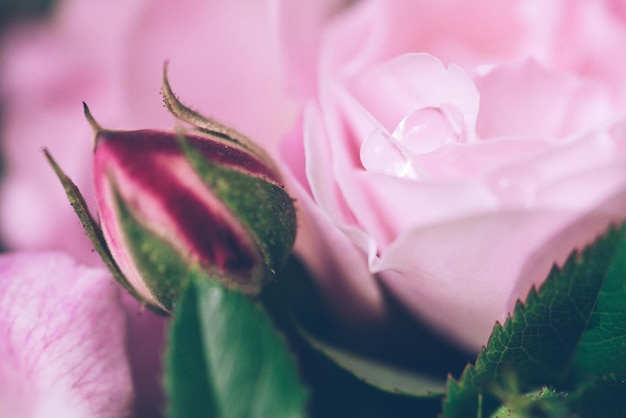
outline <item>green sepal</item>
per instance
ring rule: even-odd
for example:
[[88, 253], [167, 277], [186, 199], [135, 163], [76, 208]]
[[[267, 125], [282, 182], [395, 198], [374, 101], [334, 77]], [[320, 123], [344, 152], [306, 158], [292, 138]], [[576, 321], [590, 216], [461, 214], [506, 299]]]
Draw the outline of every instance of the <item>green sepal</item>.
[[54, 159], [47, 149], [43, 149], [44, 154], [63, 186], [69, 201], [74, 211], [78, 217], [88, 237], [94, 246], [95, 249], [117, 282], [127, 291], [141, 303], [157, 313], [165, 313], [161, 308], [143, 299], [128, 281], [123, 274], [112, 257], [105, 240], [101, 229], [89, 210], [85, 200], [77, 186], [73, 182], [63, 171]]
[[568, 413], [567, 401], [568, 393], [561, 392], [549, 387], [543, 387], [537, 391], [526, 394], [519, 394], [509, 400], [505, 397], [502, 406], [489, 416], [492, 418], [519, 418], [542, 417], [548, 418], [567, 417]]
[[174, 311], [169, 333], [169, 343], [166, 352], [166, 367], [164, 383], [168, 400], [167, 413], [168, 417], [205, 417], [250, 418], [258, 417], [287, 418], [304, 417], [308, 394], [300, 381], [295, 363], [282, 336], [275, 331], [267, 314], [248, 297], [241, 293], [227, 288], [216, 280], [210, 280], [202, 274], [192, 272]]
[[125, 245], [141, 277], [153, 296], [166, 311], [171, 312], [180, 292], [191, 272], [200, 268], [196, 264], [184, 259], [171, 244], [144, 226], [139, 219], [126, 204], [120, 194], [114, 181], [110, 179], [115, 207], [122, 231]]
[[491, 414], [491, 418], [517, 418], [540, 417], [545, 418], [582, 417], [624, 418], [626, 410], [623, 400], [626, 395], [626, 381], [617, 379], [614, 375], [610, 374], [602, 377], [590, 379], [580, 383], [572, 392], [563, 392], [547, 387], [543, 387], [538, 391], [513, 397], [504, 394], [503, 405]]
[[212, 119], [198, 113], [183, 104], [175, 95], [169, 83], [167, 75], [167, 61], [163, 65], [162, 94], [166, 108], [177, 118], [195, 127], [198, 131], [213, 137], [216, 137], [232, 146], [238, 147], [254, 155], [263, 161], [263, 163], [273, 171], [279, 172], [272, 158], [266, 153], [264, 149], [241, 133], [232, 128]]
[[[626, 223], [618, 227], [609, 229], [606, 234], [582, 251], [572, 253], [562, 268], [554, 268], [539, 290], [531, 289], [525, 303], [518, 302], [512, 316], [508, 318], [503, 326], [496, 324], [486, 348], [481, 351], [474, 365], [468, 365], [458, 381], [451, 377], [448, 380], [448, 392], [443, 404], [443, 417], [463, 417], [488, 416], [503, 404], [512, 402], [543, 387], [550, 387], [558, 392], [567, 394], [566, 399], [560, 399], [571, 413], [584, 409], [593, 400], [584, 394], [597, 386], [589, 386], [590, 382], [602, 382], [602, 390], [623, 392], [626, 375], [626, 281]], [[612, 408], [622, 414], [626, 414], [626, 397], [613, 399]]]
[[277, 270], [283, 266], [295, 241], [297, 225], [295, 208], [292, 199], [283, 188], [264, 179], [227, 167], [213, 163], [190, 145], [182, 132], [177, 138], [183, 152], [194, 169], [207, 186], [222, 202], [247, 228], [254, 238], [265, 261], [268, 277], [273, 278]]

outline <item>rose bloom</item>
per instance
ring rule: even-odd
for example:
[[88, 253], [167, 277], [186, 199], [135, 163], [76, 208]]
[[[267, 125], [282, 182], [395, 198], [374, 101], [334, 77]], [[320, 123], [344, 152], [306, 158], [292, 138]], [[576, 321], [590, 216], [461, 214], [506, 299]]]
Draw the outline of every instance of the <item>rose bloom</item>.
[[[290, 167], [301, 213], [297, 249], [311, 269], [334, 310], [352, 321], [374, 321], [386, 312], [384, 293], [389, 293], [417, 317], [462, 346], [474, 350], [485, 344], [495, 321], [503, 321], [533, 285], [540, 286], [554, 263], [563, 263], [570, 252], [589, 243], [613, 223], [626, 218], [626, 51], [626, 9], [619, 1], [464, 1], [364, 0], [355, 4], [324, 29], [314, 77], [300, 77], [295, 83], [304, 103], [300, 120], [283, 144], [283, 154]], [[307, 66], [297, 49], [285, 48], [292, 69]], [[284, 36], [289, 39], [290, 27], [284, 25]]]

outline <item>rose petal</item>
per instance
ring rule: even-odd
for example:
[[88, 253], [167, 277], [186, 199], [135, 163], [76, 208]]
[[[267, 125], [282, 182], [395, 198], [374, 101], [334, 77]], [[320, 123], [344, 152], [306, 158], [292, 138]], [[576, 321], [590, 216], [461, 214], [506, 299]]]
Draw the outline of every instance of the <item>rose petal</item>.
[[[471, 68], [486, 61], [495, 62], [508, 62], [527, 56], [529, 45], [534, 48], [533, 30], [524, 24], [523, 16], [518, 11], [525, 2], [519, 0], [504, 2], [493, 0], [483, 0], [470, 3], [448, 0], [434, 2], [426, 0], [400, 0], [391, 2], [384, 0], [359, 1], [329, 28], [321, 52], [324, 71], [350, 75], [397, 55], [410, 52], [424, 52], [436, 56], [446, 63], [455, 63]], [[480, 30], [477, 30], [476, 22], [480, 22]]]
[[280, 45], [280, 50], [283, 55], [283, 65], [287, 88], [296, 95], [305, 96], [315, 93], [317, 85], [317, 51], [321, 37], [320, 35], [326, 22], [348, 2], [344, 0], [321, 0], [310, 2], [296, 2], [288, 0], [279, 0], [274, 2], [276, 25], [276, 37]]
[[[306, 161], [305, 162], [306, 172], [312, 194], [319, 205], [329, 212], [338, 224], [352, 225], [357, 224], [342, 197], [339, 189], [335, 186], [327, 187], [334, 184], [333, 175], [334, 168], [328, 166], [337, 164], [337, 160], [332, 158], [331, 149], [333, 144], [328, 140], [326, 131], [322, 129], [321, 116], [318, 108], [310, 107], [305, 112], [303, 123], [304, 144]], [[337, 143], [338, 147], [346, 144]]]
[[[547, 276], [553, 262], [562, 263], [573, 249], [579, 249], [588, 244], [611, 224], [623, 220], [626, 203], [626, 156], [538, 185], [536, 202], [533, 208], [506, 210], [414, 229], [400, 236], [372, 267], [374, 272], [381, 272], [384, 281], [410, 308], [429, 319], [442, 330], [469, 347], [476, 348], [485, 343], [494, 319], [502, 321], [512, 309], [516, 300], [525, 296], [532, 285], [539, 286]], [[445, 311], [436, 307], [445, 306]]]
[[[557, 14], [556, 19], [550, 28], [552, 38], [545, 41], [550, 47], [542, 57], [542, 61], [554, 68], [567, 70], [575, 73], [582, 77], [599, 81], [606, 85], [610, 86], [609, 92], [616, 105], [623, 108], [626, 103], [626, 81], [623, 75], [623, 70], [626, 65], [626, 26], [623, 19], [622, 6], [616, 6], [616, 1], [609, 0], [593, 1], [576, 0], [572, 1], [564, 0], [555, 1]], [[544, 13], [544, 2], [539, 1], [533, 15], [534, 19]]]
[[475, 350], [485, 344], [495, 322], [504, 320], [518, 298], [524, 298], [532, 285], [538, 285], [546, 278], [553, 261], [561, 263], [573, 248], [581, 248], [613, 221], [619, 219], [619, 204], [623, 209], [626, 199], [615, 203], [613, 212], [594, 213], [586, 217], [580, 217], [575, 213], [560, 211], [532, 211], [500, 212], [412, 230], [397, 240], [374, 267], [382, 281], [400, 301], [418, 316], [426, 319], [434, 329], [465, 347]]
[[367, 254], [375, 253], [375, 246], [367, 236], [346, 226], [339, 230], [332, 221], [312, 200], [310, 196], [295, 181], [291, 190], [296, 198], [296, 204], [300, 214], [307, 214], [299, 218], [299, 228], [294, 249], [307, 264], [332, 312], [338, 314], [337, 323], [346, 323], [350, 326], [363, 327], [371, 326], [383, 320], [386, 314], [385, 300], [376, 278], [368, 270]]
[[164, 110], [157, 93], [161, 83], [163, 62], [170, 61], [169, 77], [177, 95], [200, 112], [242, 132], [255, 141], [264, 144], [272, 153], [277, 142], [296, 116], [296, 110], [285, 94], [280, 66], [282, 61], [275, 36], [273, 6], [270, 0], [237, 2], [222, 0], [201, 1], [189, 0], [176, 1], [158, 0], [148, 2], [128, 35], [126, 49], [128, 55], [123, 67], [126, 99], [136, 127], [171, 128], [173, 120]]
[[58, 253], [18, 253], [0, 256], [0, 350], [3, 361], [0, 367], [0, 404], [3, 416], [37, 417], [52, 416], [77, 417], [118, 417], [129, 416], [132, 399], [132, 387], [124, 342], [125, 335], [124, 314], [118, 298], [117, 287], [105, 270], [76, 266], [68, 256]]
[[460, 111], [467, 131], [473, 133], [479, 104], [479, 94], [470, 76], [459, 66], [451, 64], [446, 67], [439, 59], [427, 54], [413, 53], [396, 57], [369, 70], [349, 81], [350, 92], [388, 131], [393, 131], [403, 118], [416, 109], [445, 105], [453, 105]]
[[480, 112], [477, 123], [477, 134], [484, 139], [504, 136], [514, 137], [562, 138], [577, 130], [600, 122], [613, 112], [607, 92], [594, 83], [584, 82], [569, 74], [550, 72], [535, 61], [531, 59], [518, 64], [509, 66], [500, 66], [482, 76], [477, 77], [476, 81], [480, 94]]
[[[4, 103], [10, 104], [3, 109], [2, 142], [7, 174], [3, 181], [0, 199], [0, 220], [3, 242], [11, 248], [22, 249], [59, 249], [70, 252], [88, 264], [99, 264], [99, 257], [91, 251], [92, 246], [86, 237], [74, 213], [68, 209], [67, 200], [59, 183], [43, 158], [40, 148], [48, 146], [64, 169], [83, 191], [89, 203], [93, 203], [90, 170], [90, 158], [93, 134], [82, 113], [81, 102], [85, 101], [98, 110], [97, 115], [111, 123], [119, 122], [123, 107], [117, 86], [121, 84], [118, 68], [123, 57], [120, 51], [124, 42], [127, 28], [141, 2], [104, 3], [96, 1], [64, 0], [59, 6], [51, 20], [38, 26], [17, 27], [3, 38], [0, 63], [0, 86]], [[99, 30], [94, 22], [107, 21], [107, 30]]]
[[442, 183], [429, 181], [417, 182], [374, 173], [356, 172], [352, 175], [351, 188], [345, 191], [344, 197], [354, 211], [360, 226], [376, 240], [380, 250], [384, 250], [398, 235], [410, 228], [442, 222], [451, 219], [456, 219], [490, 211], [496, 208], [495, 199], [483, 185], [477, 182], [446, 182]]

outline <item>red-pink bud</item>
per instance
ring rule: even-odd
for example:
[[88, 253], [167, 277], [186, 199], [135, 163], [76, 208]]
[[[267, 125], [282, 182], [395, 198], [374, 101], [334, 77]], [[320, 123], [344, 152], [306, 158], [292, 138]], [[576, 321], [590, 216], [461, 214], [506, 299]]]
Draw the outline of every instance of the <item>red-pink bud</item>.
[[177, 100], [164, 79], [165, 104], [176, 116], [193, 125], [195, 129], [185, 129], [174, 132], [153, 130], [117, 131], [103, 129], [95, 121], [85, 105], [85, 114], [96, 132], [93, 167], [99, 222], [99, 227], [87, 210], [80, 193], [47, 152], [48, 158], [65, 187], [71, 202], [97, 249], [121, 283], [138, 298], [155, 307], [169, 311], [179, 290], [190, 275], [199, 273], [249, 293], [256, 293], [284, 262], [295, 240], [296, 222], [293, 202], [282, 186], [276, 167], [263, 151], [239, 133], [191, 111]]

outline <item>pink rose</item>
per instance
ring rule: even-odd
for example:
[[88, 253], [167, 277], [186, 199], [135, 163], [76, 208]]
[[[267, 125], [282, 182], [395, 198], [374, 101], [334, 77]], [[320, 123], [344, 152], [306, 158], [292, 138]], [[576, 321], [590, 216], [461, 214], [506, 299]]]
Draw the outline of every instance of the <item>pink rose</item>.
[[[224, 0], [201, 1], [185, 0], [175, 2], [164, 0], [117, 1], [61, 0], [53, 16], [42, 24], [17, 26], [6, 34], [0, 49], [0, 97], [3, 103], [2, 141], [5, 175], [0, 192], [0, 236], [9, 248], [62, 249], [91, 264], [100, 263], [72, 211], [56, 178], [43, 159], [41, 149], [47, 146], [94, 207], [91, 167], [92, 132], [82, 113], [81, 101], [88, 103], [98, 121], [110, 129], [173, 128], [176, 122], [163, 107], [159, 93], [164, 60], [170, 60], [170, 81], [177, 94], [195, 109], [235, 128], [274, 152], [275, 144], [293, 122], [297, 109], [283, 87], [283, 63], [275, 23], [277, 16], [292, 16], [298, 13], [296, 5], [269, 0], [236, 2]], [[327, 0], [307, 6], [307, 29], [296, 39], [287, 40], [289, 44], [314, 48], [316, 27], [341, 4], [341, 0]]]
[[132, 415], [133, 389], [125, 345], [125, 314], [119, 298], [118, 288], [106, 270], [75, 265], [68, 256], [57, 253], [15, 253], [0, 256], [0, 354], [2, 361], [0, 368], [0, 415], [9, 417], [127, 417]]
[[[611, 1], [510, 1], [484, 0], [470, 3], [451, 0], [441, 2], [362, 0], [326, 28], [317, 61], [318, 75], [301, 80], [298, 89], [308, 95], [300, 121], [283, 143], [301, 210], [298, 248], [336, 311], [355, 321], [375, 321], [385, 314], [383, 291], [391, 293], [412, 312], [461, 345], [474, 349], [485, 343], [495, 321], [504, 320], [516, 301], [545, 279], [553, 262], [562, 263], [569, 252], [590, 242], [610, 224], [626, 218], [626, 77], [626, 22], [624, 10]], [[302, 59], [287, 49], [287, 57], [295, 68]]]

